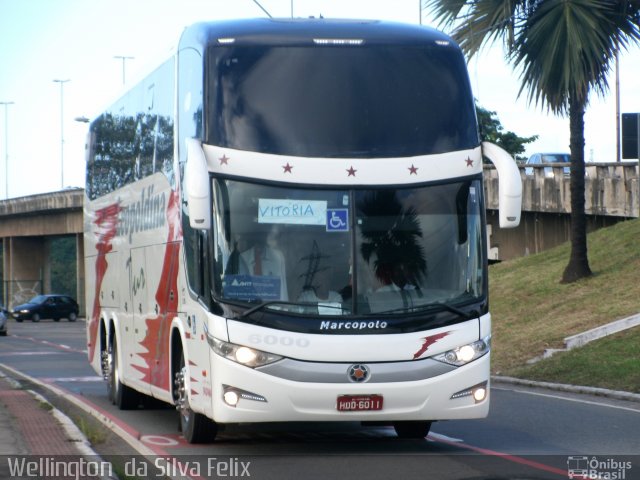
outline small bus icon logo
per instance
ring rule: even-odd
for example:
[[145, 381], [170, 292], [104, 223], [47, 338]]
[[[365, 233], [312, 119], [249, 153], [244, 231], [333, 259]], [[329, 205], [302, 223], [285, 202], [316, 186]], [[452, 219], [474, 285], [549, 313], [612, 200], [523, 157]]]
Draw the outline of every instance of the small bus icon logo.
[[588, 478], [589, 460], [587, 456], [569, 456], [567, 460], [568, 476], [570, 480], [576, 478], [580, 479], [584, 479]]

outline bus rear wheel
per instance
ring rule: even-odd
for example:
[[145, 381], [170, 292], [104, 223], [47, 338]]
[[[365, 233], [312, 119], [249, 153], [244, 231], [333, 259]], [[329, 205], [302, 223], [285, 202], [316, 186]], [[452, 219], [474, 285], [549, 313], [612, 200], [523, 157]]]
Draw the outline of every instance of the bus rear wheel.
[[109, 400], [121, 410], [130, 410], [138, 407], [140, 399], [138, 392], [127, 386], [121, 383], [119, 373], [117, 354], [117, 342], [115, 338], [108, 354], [108, 388]]
[[195, 412], [190, 408], [188, 392], [187, 377], [188, 373], [185, 364], [184, 354], [182, 352], [179, 367], [174, 376], [174, 380], [176, 404], [176, 408], [179, 414], [179, 428], [187, 442], [192, 443], [209, 443], [214, 441], [218, 430], [217, 424], [204, 415]]
[[430, 430], [432, 421], [396, 421], [393, 425], [396, 432], [399, 438], [408, 439], [424, 439], [428, 434]]

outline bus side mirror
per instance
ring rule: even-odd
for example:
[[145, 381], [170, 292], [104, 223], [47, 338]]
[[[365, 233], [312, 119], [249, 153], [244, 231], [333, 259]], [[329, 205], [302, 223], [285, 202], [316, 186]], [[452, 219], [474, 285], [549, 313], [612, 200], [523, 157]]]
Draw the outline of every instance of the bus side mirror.
[[199, 140], [194, 138], [187, 138], [185, 142], [187, 150], [187, 156], [185, 170], [185, 177], [184, 186], [190, 225], [193, 229], [210, 229], [211, 223], [210, 179], [205, 155]]
[[494, 144], [489, 142], [482, 142], [482, 152], [495, 166], [497, 170], [499, 179], [499, 224], [500, 228], [514, 228], [518, 226], [520, 222], [522, 199], [522, 183], [520, 173], [516, 163], [512, 157], [505, 150]]

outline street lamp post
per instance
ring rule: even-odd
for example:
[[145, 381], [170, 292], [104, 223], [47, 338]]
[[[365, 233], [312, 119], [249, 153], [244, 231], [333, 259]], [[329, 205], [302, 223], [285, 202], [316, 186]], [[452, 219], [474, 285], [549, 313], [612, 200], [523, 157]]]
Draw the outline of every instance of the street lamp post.
[[112, 58], [117, 59], [121, 59], [122, 61], [122, 84], [125, 85], [125, 78], [126, 80], [125, 71], [125, 64], [126, 60], [131, 60], [135, 58], [136, 57], [128, 56], [115, 56]]
[[4, 101], [0, 103], [0, 105], [4, 105], [4, 119], [5, 133], [4, 131], [5, 143], [4, 147], [5, 149], [5, 198], [8, 199], [9, 197], [9, 190], [8, 192], [9, 184], [9, 171], [8, 167], [9, 163], [8, 142], [8, 115], [7, 113], [9, 105], [13, 105], [15, 103], [12, 101]]
[[64, 189], [64, 112], [63, 114], [64, 105], [63, 88], [65, 83], [70, 81], [70, 79], [63, 79], [65, 80], [58, 79], [54, 79], [53, 82], [60, 84], [60, 132], [61, 138], [61, 189]]

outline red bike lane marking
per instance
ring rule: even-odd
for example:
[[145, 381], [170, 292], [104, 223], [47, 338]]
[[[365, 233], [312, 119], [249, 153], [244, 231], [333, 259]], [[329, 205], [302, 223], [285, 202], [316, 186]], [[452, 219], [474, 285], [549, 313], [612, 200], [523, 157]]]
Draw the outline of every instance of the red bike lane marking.
[[430, 438], [430, 440], [452, 446], [455, 446], [476, 452], [487, 456], [498, 457], [516, 463], [528, 466], [538, 470], [544, 471], [556, 474], [566, 478], [567, 476], [567, 470], [564, 470], [518, 456], [480, 447], [478, 447], [461, 442], [455, 442], [440, 438], [435, 438]]

